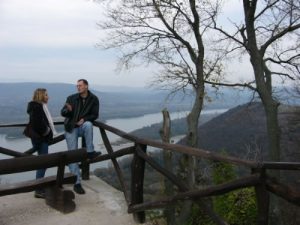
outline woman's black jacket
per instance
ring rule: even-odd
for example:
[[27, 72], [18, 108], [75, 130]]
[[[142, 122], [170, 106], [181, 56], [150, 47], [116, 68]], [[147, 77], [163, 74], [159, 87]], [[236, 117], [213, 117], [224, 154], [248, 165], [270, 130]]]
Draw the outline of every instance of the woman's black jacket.
[[31, 123], [31, 125], [34, 131], [40, 135], [40, 138], [37, 139], [40, 139], [42, 141], [48, 141], [52, 139], [53, 138], [53, 134], [50, 128], [48, 119], [43, 109], [43, 107], [42, 103], [31, 101], [30, 103], [29, 101], [27, 108], [27, 112], [29, 115], [29, 123]]

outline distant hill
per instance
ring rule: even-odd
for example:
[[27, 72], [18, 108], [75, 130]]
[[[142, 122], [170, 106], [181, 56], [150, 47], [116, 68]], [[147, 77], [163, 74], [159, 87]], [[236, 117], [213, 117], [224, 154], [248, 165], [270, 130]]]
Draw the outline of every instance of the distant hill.
[[[224, 150], [230, 155], [236, 156], [242, 158], [262, 160], [268, 160], [268, 141], [266, 127], [266, 119], [263, 107], [261, 103], [255, 102], [237, 106], [218, 116], [206, 123], [200, 126], [198, 132], [199, 148], [217, 152]], [[279, 107], [279, 123], [281, 130], [282, 160], [293, 161], [300, 161], [299, 147], [300, 145], [300, 106], [283, 106], [285, 105]], [[185, 138], [178, 143], [183, 144], [185, 143]]]
[[[164, 91], [141, 88], [118, 87], [114, 87], [91, 85], [95, 89], [90, 89], [100, 98], [100, 120], [104, 121], [108, 119], [117, 118], [135, 117], [151, 113], [157, 113], [166, 107], [170, 112], [181, 111], [186, 111], [191, 109], [194, 97], [191, 91], [186, 90], [185, 93], [181, 92], [175, 95], [169, 96], [169, 91]], [[47, 89], [50, 97], [49, 104], [49, 109], [56, 122], [62, 120], [60, 114], [60, 110], [64, 103], [67, 96], [77, 91], [75, 84], [57, 83], [44, 83], [24, 82], [22, 83], [0, 83], [0, 123], [3, 124], [19, 122], [25, 122], [29, 119], [26, 113], [27, 102], [31, 100], [33, 92], [36, 88], [42, 87]], [[230, 108], [248, 102], [253, 98], [253, 94], [247, 90], [241, 90], [221, 88], [217, 91], [213, 88], [208, 87], [204, 105], [204, 109], [219, 109]], [[298, 98], [290, 99], [288, 100], [295, 102]], [[0, 133], [5, 133], [4, 129], [0, 129]], [[9, 132], [13, 132], [10, 128]]]
[[[170, 110], [175, 110], [180, 111], [189, 109], [191, 104], [189, 99], [176, 98], [171, 101], [165, 101], [166, 96], [166, 92], [158, 92], [160, 91], [150, 92], [149, 90], [145, 91], [141, 89], [138, 89], [131, 92], [127, 90], [123, 92], [106, 92], [95, 90], [90, 90], [100, 98], [100, 119], [104, 120], [112, 118], [140, 116], [149, 113], [159, 112], [159, 111], [166, 107]], [[22, 122], [27, 119], [26, 110], [27, 102], [31, 100], [33, 92], [36, 88], [42, 87], [47, 89], [50, 97], [49, 103], [49, 107], [53, 117], [60, 117], [60, 111], [68, 95], [72, 94], [77, 92], [75, 85], [62, 83], [0, 83], [0, 111], [1, 109], [0, 119], [1, 123]]]
[[[179, 93], [173, 96], [168, 96], [169, 92], [165, 91], [154, 90], [139, 88], [135, 88], [131, 89], [127, 87], [115, 87], [96, 86], [91, 90], [100, 98], [100, 120], [104, 120], [114, 118], [121, 118], [140, 116], [146, 114], [160, 112], [164, 107], [171, 111], [185, 111], [191, 108], [193, 101], [193, 94], [189, 94]], [[49, 107], [53, 117], [60, 117], [60, 110], [64, 103], [67, 96], [77, 91], [74, 84], [58, 83], [38, 83], [27, 82], [23, 83], [0, 83], [0, 111], [1, 109], [0, 119], [0, 123], [24, 122], [27, 118], [26, 112], [27, 102], [31, 100], [33, 92], [36, 88], [46, 88], [50, 97], [49, 103]], [[247, 92], [226, 91], [222, 93], [215, 94], [213, 90], [208, 94], [209, 98], [206, 99], [205, 108], [229, 108], [248, 101], [251, 95]]]

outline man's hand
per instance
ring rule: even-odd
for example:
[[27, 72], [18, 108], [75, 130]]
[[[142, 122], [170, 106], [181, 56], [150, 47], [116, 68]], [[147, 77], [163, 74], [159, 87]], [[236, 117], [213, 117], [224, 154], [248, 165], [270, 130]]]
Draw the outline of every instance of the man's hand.
[[68, 103], [67, 103], [64, 105], [68, 108], [66, 109], [71, 112], [72, 110], [72, 105]]
[[79, 126], [80, 126], [84, 123], [84, 119], [83, 118], [79, 120], [76, 124]]

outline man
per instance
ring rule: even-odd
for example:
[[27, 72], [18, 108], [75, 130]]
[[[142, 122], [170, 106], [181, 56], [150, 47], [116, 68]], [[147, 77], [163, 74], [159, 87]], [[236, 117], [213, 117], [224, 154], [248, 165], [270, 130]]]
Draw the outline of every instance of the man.
[[[65, 118], [64, 124], [65, 132], [65, 136], [67, 144], [68, 150], [78, 149], [78, 137], [84, 137], [86, 145], [87, 152], [90, 159], [94, 158], [101, 154], [101, 152], [95, 152], [93, 142], [93, 121], [97, 119], [99, 114], [99, 100], [97, 96], [96, 96], [88, 90], [88, 81], [84, 79], [79, 79], [77, 82], [77, 87], [78, 93], [68, 96], [64, 106], [61, 111], [61, 115]], [[85, 190], [82, 188], [81, 183], [80, 171], [78, 163], [69, 164], [69, 169], [73, 174], [77, 175], [77, 179], [74, 185], [74, 191], [79, 194], [85, 194]]]

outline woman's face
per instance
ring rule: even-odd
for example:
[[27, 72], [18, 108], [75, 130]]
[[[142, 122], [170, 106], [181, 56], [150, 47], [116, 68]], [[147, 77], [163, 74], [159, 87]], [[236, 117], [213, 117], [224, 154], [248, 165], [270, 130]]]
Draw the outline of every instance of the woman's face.
[[44, 103], [48, 103], [49, 97], [47, 92], [45, 92], [44, 97]]

